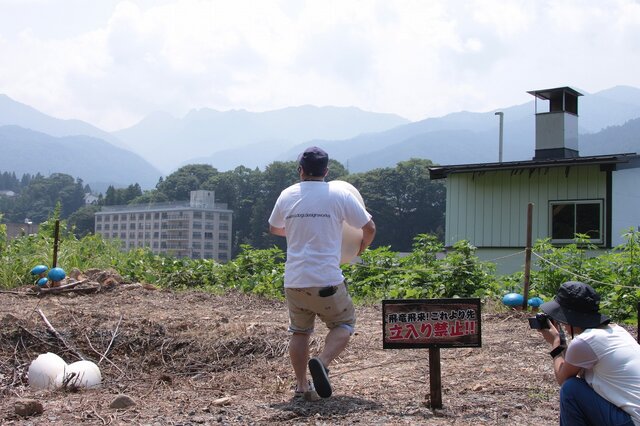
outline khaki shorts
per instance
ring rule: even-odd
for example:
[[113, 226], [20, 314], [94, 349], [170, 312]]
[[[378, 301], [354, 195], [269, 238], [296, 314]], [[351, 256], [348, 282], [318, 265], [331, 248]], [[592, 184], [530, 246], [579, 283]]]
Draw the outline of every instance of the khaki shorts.
[[352, 333], [354, 329], [356, 320], [354, 306], [343, 282], [336, 286], [336, 292], [332, 295], [326, 297], [322, 297], [317, 293], [325, 287], [293, 288], [284, 288], [288, 306], [290, 322], [289, 331], [293, 332], [309, 334], [313, 332], [315, 319], [316, 315], [324, 322], [329, 329], [343, 326]]

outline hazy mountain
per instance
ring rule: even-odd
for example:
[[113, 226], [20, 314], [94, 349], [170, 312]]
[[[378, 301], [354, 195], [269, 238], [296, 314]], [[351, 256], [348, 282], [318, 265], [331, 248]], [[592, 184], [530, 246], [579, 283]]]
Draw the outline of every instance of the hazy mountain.
[[[332, 158], [339, 160], [353, 172], [360, 172], [379, 167], [392, 167], [399, 162], [413, 157], [430, 159], [438, 164], [465, 164], [497, 161], [499, 148], [499, 120], [494, 111], [481, 113], [465, 112], [452, 113], [438, 118], [431, 118], [397, 127], [383, 132], [368, 134], [345, 140], [322, 140], [314, 142], [327, 150]], [[621, 86], [579, 98], [579, 123], [580, 139], [587, 139], [584, 148], [580, 148], [581, 155], [591, 155], [597, 150], [602, 153], [640, 152], [640, 145], [626, 138], [606, 141], [602, 146], [595, 146], [587, 136], [609, 126], [619, 126], [632, 119], [640, 117], [640, 89]], [[525, 104], [501, 109], [504, 115], [503, 161], [527, 160], [533, 158], [535, 150], [535, 105], [532, 101]], [[300, 144], [280, 154], [282, 159], [294, 159], [306, 144]], [[546, 112], [548, 107], [539, 100], [537, 106], [539, 112]]]
[[594, 134], [581, 135], [579, 142], [580, 150], [580, 155], [599, 155], [617, 153], [629, 153], [631, 152], [640, 153], [640, 118], [636, 118], [620, 126], [610, 126], [598, 133]]
[[314, 139], [346, 139], [365, 132], [377, 132], [410, 122], [396, 115], [366, 112], [356, 108], [301, 106], [259, 113], [242, 110], [218, 111], [206, 108], [191, 111], [181, 120], [164, 113], [156, 113], [147, 117], [135, 126], [113, 133], [137, 153], [167, 173], [186, 163], [208, 163], [221, 170], [228, 170], [240, 165], [251, 167], [265, 165], [277, 158], [282, 151], [297, 144]]
[[[208, 163], [222, 171], [241, 165], [262, 168], [276, 160], [293, 160], [307, 145], [320, 145], [355, 173], [378, 167], [392, 167], [399, 162], [413, 157], [426, 158], [440, 164], [462, 164], [498, 161], [498, 118], [494, 112], [459, 112], [411, 123], [395, 115], [364, 112], [356, 108], [343, 108], [302, 106], [260, 113], [241, 111], [220, 112], [208, 109], [194, 110], [181, 119], [162, 113], [152, 114], [133, 127], [117, 132], [117, 138], [79, 120], [59, 120], [42, 113], [0, 94], [0, 124], [19, 125], [0, 128], [0, 171], [47, 174], [58, 171], [79, 177], [96, 189], [111, 184], [125, 186], [137, 182], [145, 188], [153, 187], [160, 176], [187, 163]], [[579, 97], [580, 155], [639, 152], [640, 89], [624, 85]], [[533, 158], [535, 147], [535, 106], [533, 101], [504, 108], [504, 161], [527, 160]], [[110, 144], [125, 140], [139, 156]], [[538, 112], [545, 112], [546, 103], [537, 101]], [[165, 167], [163, 174], [151, 165], [152, 161]]]
[[76, 178], [81, 178], [85, 184], [89, 184], [93, 191], [104, 192], [109, 184], [121, 187], [138, 182], [142, 188], [148, 189], [154, 187], [161, 175], [159, 171], [137, 155], [96, 138], [87, 136], [76, 136], [56, 137], [17, 126], [1, 126], [0, 131], [0, 144], [2, 151], [0, 158], [0, 171], [14, 171], [18, 177], [25, 173], [34, 174], [38, 172], [46, 176], [55, 173], [64, 173]]
[[113, 135], [94, 126], [85, 122], [73, 119], [69, 120], [58, 119], [45, 114], [27, 105], [16, 101], [5, 95], [0, 94], [0, 126], [13, 125], [59, 137], [65, 136], [84, 135], [101, 139], [122, 148], [127, 148], [124, 144]]

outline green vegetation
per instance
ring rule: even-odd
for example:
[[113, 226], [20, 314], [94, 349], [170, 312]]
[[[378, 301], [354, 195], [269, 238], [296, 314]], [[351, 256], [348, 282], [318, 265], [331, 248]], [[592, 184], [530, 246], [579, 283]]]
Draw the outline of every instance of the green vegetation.
[[[499, 301], [504, 294], [522, 286], [522, 273], [506, 276], [496, 276], [494, 264], [480, 262], [475, 254], [475, 247], [462, 240], [445, 252], [441, 243], [435, 235], [419, 234], [414, 238], [412, 251], [404, 258], [386, 246], [366, 251], [362, 257], [363, 263], [343, 266], [351, 294], [359, 302], [374, 303], [386, 298], [428, 298], [479, 297], [484, 301]], [[230, 262], [223, 264], [203, 259], [176, 259], [154, 255], [144, 248], [121, 253], [118, 241], [106, 241], [92, 235], [78, 239], [62, 220], [58, 264], [65, 269], [113, 268], [128, 281], [149, 283], [176, 290], [195, 288], [214, 293], [234, 289], [271, 298], [283, 299], [284, 252], [280, 248], [256, 249], [244, 244], [239, 254]], [[539, 295], [548, 301], [562, 282], [575, 279], [590, 283], [602, 296], [601, 309], [618, 321], [636, 321], [640, 292], [637, 283], [640, 272], [640, 233], [630, 229], [625, 236], [626, 243], [603, 255], [596, 257], [589, 256], [590, 247], [579, 235], [578, 243], [561, 247], [553, 247], [548, 240], [537, 241], [534, 250], [537, 261], [531, 275], [530, 296]], [[0, 227], [0, 288], [11, 288], [33, 284], [34, 278], [28, 273], [36, 264], [50, 264], [53, 250], [53, 225], [60, 212], [57, 208], [53, 218], [43, 223], [37, 235], [23, 236], [7, 242], [4, 228]]]
[[[245, 245], [261, 249], [268, 249], [275, 246], [285, 250], [285, 241], [266, 232], [267, 221], [276, 199], [283, 189], [299, 180], [296, 161], [283, 162], [277, 161], [267, 166], [264, 171], [240, 166], [231, 171], [221, 172], [209, 165], [203, 164], [186, 165], [159, 181], [154, 190], [143, 191], [137, 183], [124, 188], [109, 187], [104, 196], [100, 195], [95, 205], [84, 205], [84, 194], [91, 190], [80, 181], [63, 174], [53, 174], [49, 177], [24, 175], [21, 181], [7, 172], [0, 174], [0, 188], [17, 192], [15, 197], [0, 197], [0, 212], [5, 212], [5, 220], [22, 223], [26, 217], [39, 224], [46, 219], [57, 202], [62, 206], [60, 218], [68, 221], [77, 237], [82, 237], [94, 231], [93, 214], [103, 206], [189, 200], [191, 190], [204, 190], [215, 191], [216, 201], [227, 205], [233, 211], [232, 256], [237, 256]], [[430, 181], [428, 169], [432, 164], [430, 160], [414, 159], [398, 163], [396, 167], [375, 169], [364, 173], [350, 174], [343, 165], [332, 159], [329, 163], [328, 180], [337, 179], [349, 181], [359, 189], [376, 221], [386, 225], [379, 228], [374, 245], [388, 246], [397, 251], [411, 251], [413, 235], [429, 233], [442, 237], [444, 228], [445, 187], [441, 181]]]

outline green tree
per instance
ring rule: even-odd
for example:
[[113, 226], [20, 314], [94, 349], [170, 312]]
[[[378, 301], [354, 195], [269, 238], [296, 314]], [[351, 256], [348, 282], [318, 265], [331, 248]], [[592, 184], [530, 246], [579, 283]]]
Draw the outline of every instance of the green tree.
[[193, 164], [182, 167], [159, 182], [156, 187], [158, 191], [166, 195], [168, 199], [173, 201], [188, 200], [190, 197], [190, 191], [201, 189], [201, 186], [210, 178], [218, 174], [218, 170], [207, 164]]
[[238, 253], [241, 245], [246, 244], [251, 245], [255, 244], [250, 226], [253, 209], [255, 204], [260, 198], [262, 179], [263, 175], [258, 168], [253, 170], [243, 166], [240, 166], [231, 171], [224, 172], [211, 177], [202, 185], [202, 189], [215, 191], [216, 200], [227, 204], [228, 208], [233, 210], [233, 238], [232, 243], [234, 256]]
[[66, 218], [73, 212], [84, 205], [84, 194], [82, 182], [79, 178], [76, 182], [70, 175], [56, 173], [47, 178], [38, 174], [36, 177], [30, 180], [28, 185], [12, 202], [7, 211], [7, 218], [13, 221], [22, 222], [25, 218], [29, 218], [35, 223], [44, 221], [59, 201], [61, 205], [61, 217]]
[[434, 234], [442, 238], [444, 231], [444, 207], [446, 199], [445, 187], [442, 183], [429, 181], [428, 169], [432, 164], [431, 160], [417, 159], [399, 162], [395, 168], [380, 168], [364, 173], [349, 176], [346, 178], [358, 188], [368, 209], [372, 214], [377, 225], [376, 245], [389, 245], [395, 250], [409, 252], [412, 247], [413, 239], [416, 235], [425, 233]]
[[129, 201], [129, 204], [145, 204], [165, 202], [169, 201], [168, 197], [164, 194], [155, 189], [151, 190], [145, 191], [142, 194]]
[[93, 205], [85, 205], [70, 215], [67, 221], [68, 225], [71, 226], [76, 237], [81, 238], [94, 232], [95, 216], [96, 212], [100, 211], [100, 206], [91, 204]]

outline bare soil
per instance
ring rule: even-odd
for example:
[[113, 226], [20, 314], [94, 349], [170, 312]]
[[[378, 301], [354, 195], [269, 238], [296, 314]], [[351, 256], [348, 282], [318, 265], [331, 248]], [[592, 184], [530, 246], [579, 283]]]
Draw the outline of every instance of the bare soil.
[[[331, 398], [314, 403], [293, 398], [294, 377], [288, 359], [287, 311], [283, 303], [234, 292], [219, 296], [196, 291], [178, 292], [153, 289], [139, 285], [120, 285], [94, 294], [69, 293], [38, 296], [0, 292], [0, 425], [70, 425], [74, 424], [121, 425], [272, 424], [396, 425], [401, 424], [462, 425], [494, 424], [543, 425], [558, 424], [558, 393], [547, 348], [535, 331], [528, 329], [526, 313], [485, 307], [482, 316], [482, 348], [441, 349], [443, 409], [430, 409], [428, 349], [382, 350], [381, 306], [357, 306], [358, 328], [345, 354], [332, 365], [330, 376], [335, 393]], [[69, 363], [79, 360], [74, 351], [99, 364], [104, 379], [100, 389], [37, 391], [28, 386], [27, 370], [31, 361], [44, 352], [55, 352]], [[23, 419], [15, 414], [14, 405], [20, 398], [37, 399], [43, 404], [44, 413]], [[137, 405], [119, 410], [108, 407], [119, 394], [129, 395]], [[312, 353], [319, 351], [326, 331], [322, 324], [317, 324], [318, 331], [312, 341]], [[36, 310], [40, 309], [70, 348], [52, 334]]]

